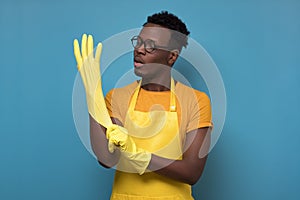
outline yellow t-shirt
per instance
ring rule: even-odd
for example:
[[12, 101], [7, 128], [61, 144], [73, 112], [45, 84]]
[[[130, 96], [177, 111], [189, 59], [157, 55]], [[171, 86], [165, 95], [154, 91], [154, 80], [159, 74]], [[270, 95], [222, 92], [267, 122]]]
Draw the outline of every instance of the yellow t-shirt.
[[[213, 126], [211, 112], [210, 98], [203, 92], [196, 90], [181, 83], [177, 82], [175, 86], [176, 103], [179, 127], [181, 135], [183, 135], [193, 130], [204, 127], [208, 127]], [[118, 119], [124, 124], [127, 112], [131, 98], [134, 92], [138, 85], [138, 81], [136, 81], [126, 86], [121, 88], [115, 88], [108, 92], [105, 99], [106, 103], [110, 116]], [[169, 110], [170, 102], [170, 91], [157, 92], [155, 91], [148, 91], [141, 88], [140, 90], [135, 108], [135, 110], [147, 112], [153, 109], [163, 109], [167, 111]]]
[[[146, 173], [141, 176], [137, 174], [116, 171], [115, 180], [115, 185], [114, 185], [111, 199], [189, 199], [193, 199], [191, 195], [191, 186], [187, 184], [176, 181], [152, 172]], [[211, 110], [210, 101], [208, 97], [205, 93], [201, 92], [177, 82], [175, 86], [176, 106], [176, 110], [178, 118], [179, 132], [182, 144], [184, 144], [186, 133], [199, 128], [212, 126], [211, 117]], [[110, 116], [118, 119], [124, 125], [126, 116], [130, 103], [133, 94], [138, 85], [136, 81], [124, 87], [111, 90], [106, 96], [106, 103]], [[146, 112], [159, 109], [169, 111], [170, 103], [170, 91], [157, 92], [144, 90], [141, 87], [134, 110]], [[161, 187], [160, 190], [156, 190], [157, 186]], [[164, 196], [160, 196], [163, 192]], [[142, 188], [142, 190], [135, 188]]]

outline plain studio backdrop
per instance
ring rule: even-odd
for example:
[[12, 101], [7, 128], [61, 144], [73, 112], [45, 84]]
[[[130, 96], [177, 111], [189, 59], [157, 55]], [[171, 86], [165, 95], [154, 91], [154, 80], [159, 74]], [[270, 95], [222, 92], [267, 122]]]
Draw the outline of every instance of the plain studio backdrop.
[[[179, 16], [187, 25], [193, 38], [207, 51], [217, 66], [223, 79], [227, 97], [227, 108], [226, 119], [223, 131], [211, 152], [204, 172], [198, 183], [193, 186], [193, 192], [196, 200], [249, 200], [284, 199], [293, 200], [300, 199], [300, 156], [299, 111], [300, 61], [300, 2], [295, 0], [239, 0], [147, 1], [134, 0], [120, 1], [77, 1], [32, 1], [0, 0], [0, 56], [1, 60], [0, 85], [1, 96], [0, 101], [0, 199], [6, 200], [19, 199], [76, 199], [108, 199], [112, 188], [114, 170], [102, 168], [84, 146], [77, 132], [73, 117], [72, 106], [73, 86], [77, 72], [73, 51], [73, 39], [81, 37], [84, 32], [93, 34], [95, 41], [102, 41], [114, 35], [127, 30], [140, 27], [146, 20], [147, 16], [162, 10], [167, 10]], [[114, 61], [103, 76], [103, 84], [105, 93], [112, 88], [120, 76], [133, 67], [131, 52]], [[194, 79], [191, 84], [196, 88], [209, 92], [203, 82]], [[193, 75], [192, 71], [179, 67], [187, 78]], [[184, 59], [177, 64], [189, 66]]]

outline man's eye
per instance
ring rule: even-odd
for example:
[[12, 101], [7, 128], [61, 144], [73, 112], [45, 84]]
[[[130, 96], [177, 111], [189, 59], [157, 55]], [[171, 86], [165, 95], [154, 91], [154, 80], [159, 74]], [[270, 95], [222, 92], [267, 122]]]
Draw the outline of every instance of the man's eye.
[[141, 43], [141, 40], [137, 39], [136, 38], [136, 43], [139, 44]]
[[147, 41], [146, 44], [146, 48], [151, 48], [149, 49], [155, 48], [155, 45], [153, 41]]

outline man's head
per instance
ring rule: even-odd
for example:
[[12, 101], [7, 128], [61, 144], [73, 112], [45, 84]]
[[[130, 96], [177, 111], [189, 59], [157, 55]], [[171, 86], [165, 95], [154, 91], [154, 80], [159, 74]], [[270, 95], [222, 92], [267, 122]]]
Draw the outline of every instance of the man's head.
[[134, 58], [135, 74], [142, 77], [147, 78], [160, 76], [162, 77], [166, 74], [170, 74], [170, 69], [173, 65], [177, 59], [180, 52], [183, 46], [186, 47], [187, 43], [187, 36], [189, 33], [185, 25], [179, 18], [174, 15], [167, 12], [161, 12], [148, 17], [146, 23], [144, 23], [143, 27], [138, 36], [134, 36], [132, 39], [132, 43], [135, 48], [134, 51]]
[[149, 23], [159, 25], [163, 27], [174, 31], [171, 32], [171, 37], [169, 43], [171, 48], [179, 49], [179, 53], [181, 51], [182, 47], [186, 47], [188, 43], [187, 40], [188, 40], [188, 36], [190, 33], [187, 28], [185, 24], [178, 17], [173, 14], [169, 13], [166, 11], [161, 11], [163, 12], [153, 14], [153, 15], [147, 17], [147, 22], [145, 22], [143, 26], [147, 25]]

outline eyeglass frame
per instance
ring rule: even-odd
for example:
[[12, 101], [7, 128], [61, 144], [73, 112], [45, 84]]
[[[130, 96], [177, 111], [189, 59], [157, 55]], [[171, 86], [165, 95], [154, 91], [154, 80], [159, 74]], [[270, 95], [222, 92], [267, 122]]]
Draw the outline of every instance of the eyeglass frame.
[[[163, 46], [157, 45], [154, 43], [156, 42], [150, 39], [143, 40], [139, 35], [136, 35], [132, 37], [131, 39], [132, 47], [133, 45], [134, 49], [138, 49], [139, 48], [143, 45], [145, 50], [147, 53], [151, 53], [158, 49], [169, 50], [170, 47], [168, 46]], [[153, 43], [154, 47], [152, 47], [150, 48], [153, 50], [149, 51], [149, 47], [147, 51], [146, 44], [147, 41], [149, 41]], [[133, 43], [134, 40], [138, 41], [138, 39], [140, 39], [141, 43], [138, 47], [136, 44], [136, 47]]]

